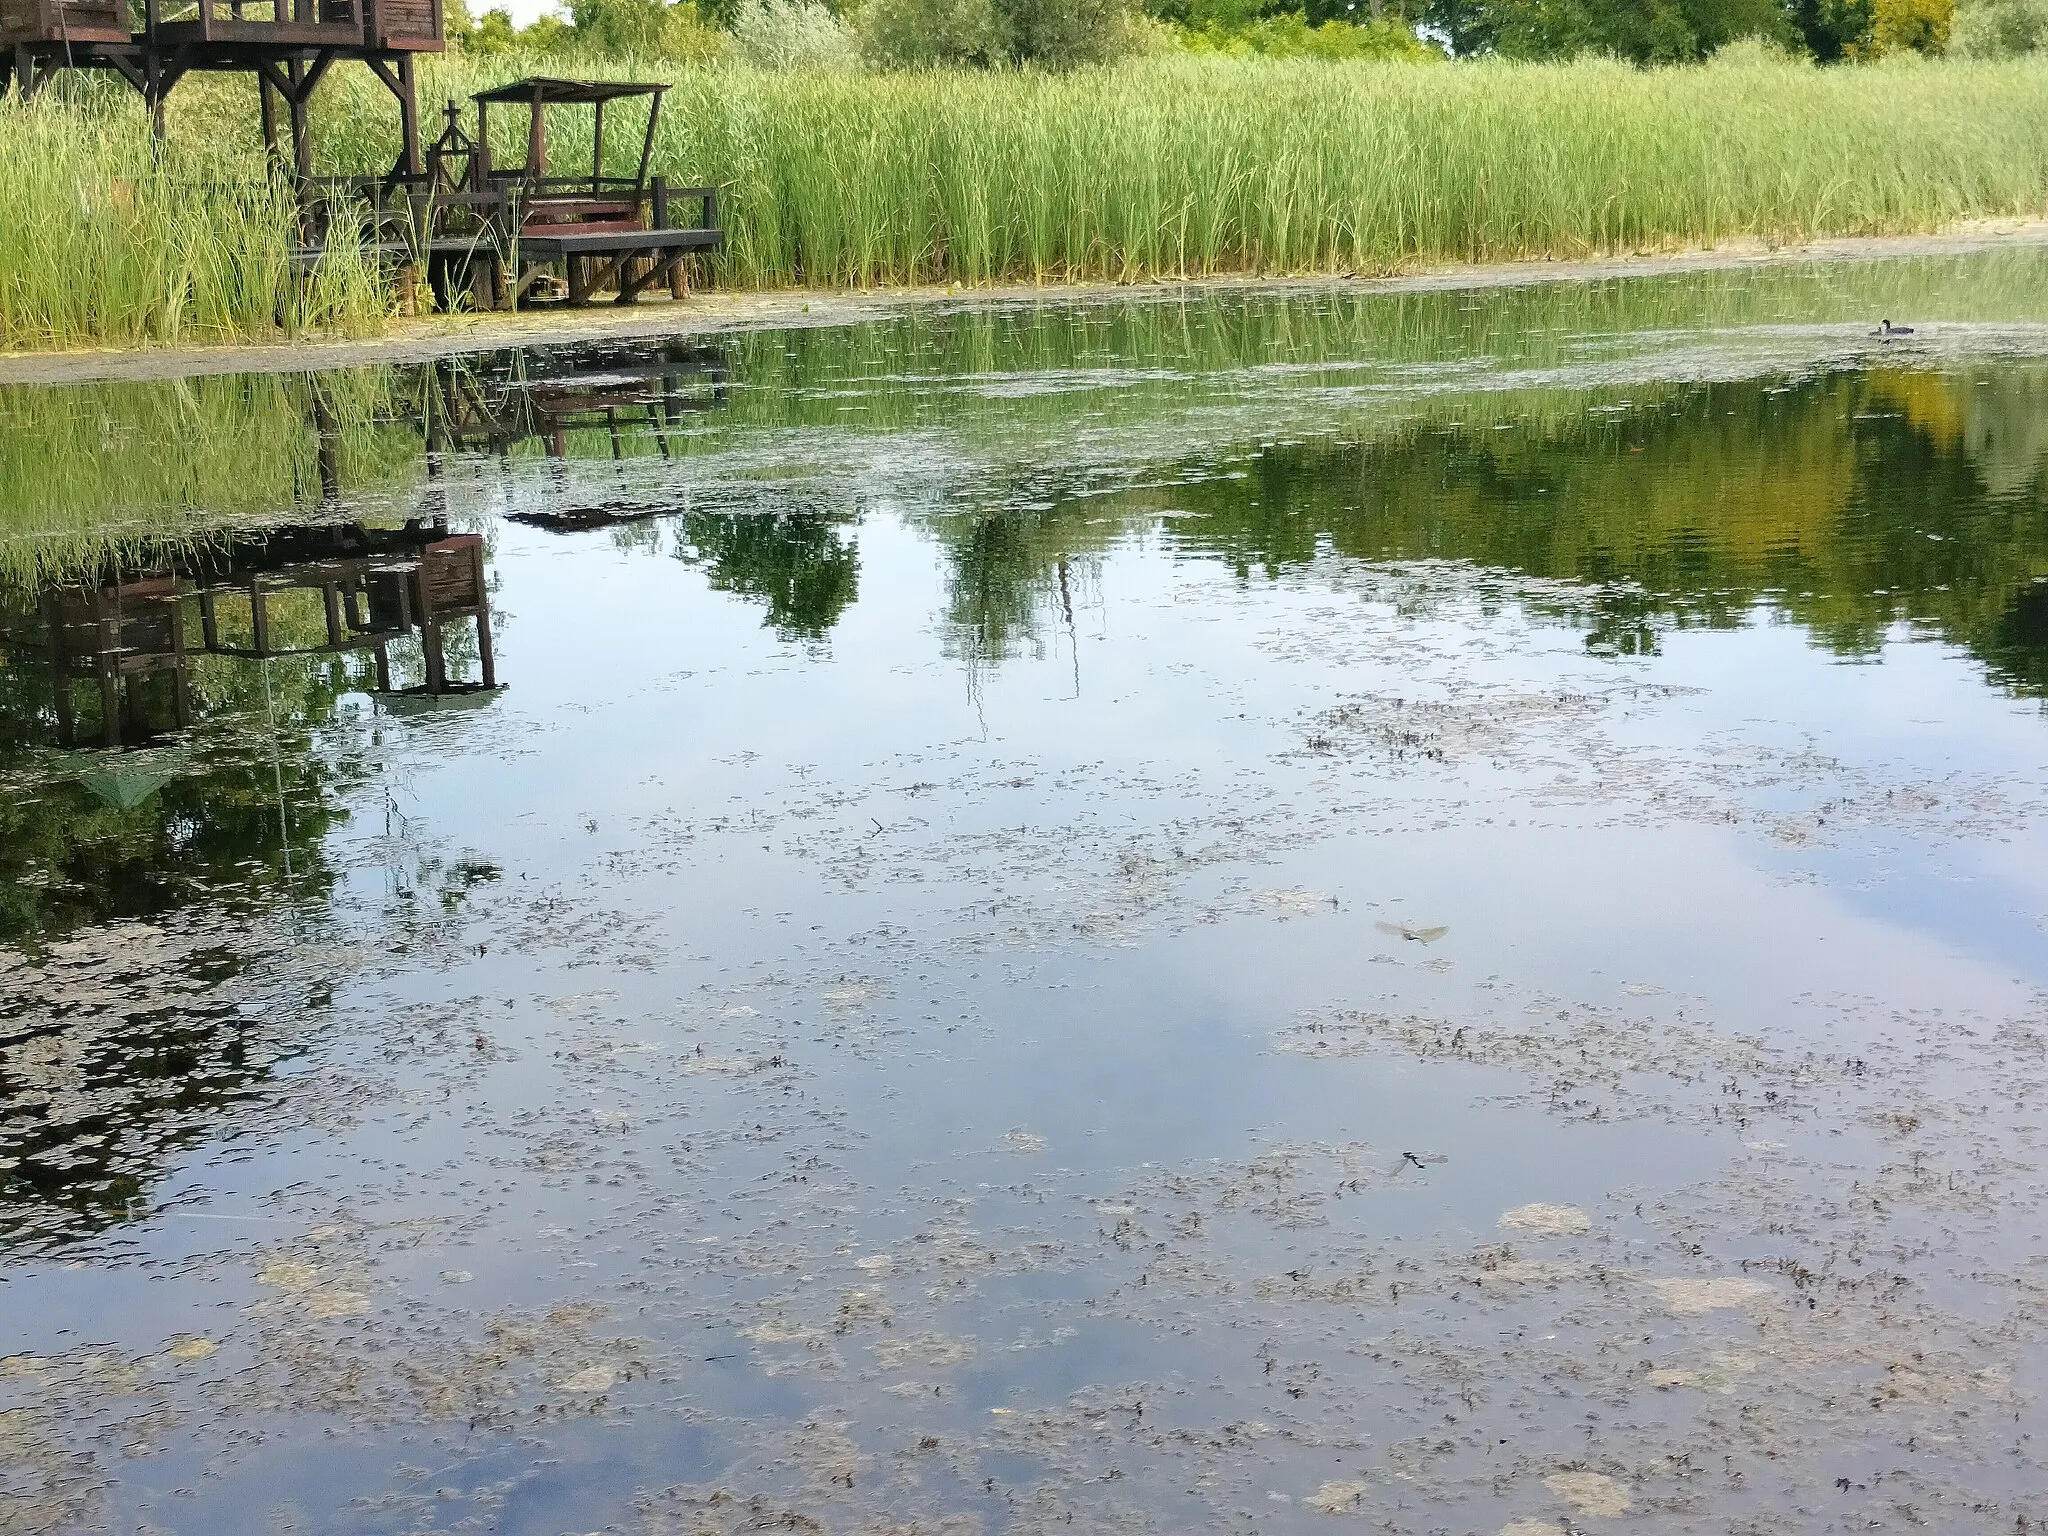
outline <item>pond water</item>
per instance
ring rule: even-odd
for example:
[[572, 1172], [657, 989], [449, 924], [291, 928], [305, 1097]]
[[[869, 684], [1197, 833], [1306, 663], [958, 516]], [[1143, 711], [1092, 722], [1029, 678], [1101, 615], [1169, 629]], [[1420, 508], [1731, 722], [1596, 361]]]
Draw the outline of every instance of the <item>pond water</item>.
[[1283, 1531], [2032, 1531], [2048, 1521], [2043, 1144], [2048, 1075], [2048, 253], [2007, 254], [1426, 294], [1259, 293], [933, 310], [871, 325], [471, 357], [411, 369], [0, 392], [0, 864], [0, 1530], [196, 1532]]

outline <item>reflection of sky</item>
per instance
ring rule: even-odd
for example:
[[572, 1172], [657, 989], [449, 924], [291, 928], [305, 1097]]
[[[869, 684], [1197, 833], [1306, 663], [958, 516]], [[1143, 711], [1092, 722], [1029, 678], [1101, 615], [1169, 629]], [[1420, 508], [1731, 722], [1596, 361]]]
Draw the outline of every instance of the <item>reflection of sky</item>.
[[[1276, 795], [1306, 824], [1322, 814], [1319, 795], [1410, 797], [1429, 776], [1373, 781], [1286, 760], [1310, 715], [1349, 694], [1417, 687], [1417, 672], [1529, 690], [1642, 682], [1695, 690], [1611, 723], [1623, 744], [1666, 753], [1705, 742], [1815, 751], [1880, 787], [2004, 779], [2024, 804], [2040, 763], [2041, 713], [1985, 687], [1972, 662], [1934, 643], [1893, 643], [1877, 665], [1844, 665], [1789, 625], [1675, 632], [1658, 659], [1611, 663], [1584, 658], [1571, 629], [1519, 630], [1512, 615], [1481, 625], [1501, 643], [1473, 650], [1463, 615], [1398, 622], [1309, 573], [1241, 589], [1221, 567], [1134, 546], [1114, 551], [1078, 615], [1080, 695], [1069, 641], [1053, 616], [1044, 649], [969, 673], [938, 653], [939, 556], [931, 544], [885, 515], [860, 526], [861, 593], [815, 661], [762, 628], [757, 604], [705, 592], [697, 571], [666, 557], [507, 528], [500, 539], [502, 700], [504, 756], [419, 754], [410, 813], [449, 846], [476, 850], [536, 882], [572, 882], [654, 825], [746, 814], [832, 786], [875, 791], [862, 813], [931, 823], [911, 840], [1071, 824], [1109, 842], [1209, 816], [1239, 793], [1252, 813]], [[1581, 995], [1603, 975], [1703, 993], [1738, 1015], [1805, 988], [1941, 1000], [2001, 993], [2005, 966], [2048, 981], [2028, 934], [2048, 890], [1985, 840], [1917, 843], [1909, 823], [1788, 851], [1757, 834], [1690, 824], [1613, 827], [1568, 808], [1519, 818], [1508, 788], [1456, 808], [1450, 826], [1382, 829], [1385, 805], [1360, 804], [1372, 837], [1353, 838], [1339, 816], [1256, 878], [1337, 894], [1349, 940], [1276, 968], [1300, 990], [1297, 1006], [1365, 979], [1348, 958], [1378, 913], [1451, 924], [1463, 966], [1512, 967], [1526, 981]], [[676, 942], [737, 957], [805, 947], [811, 923], [837, 934], [922, 909], [937, 923], [977, 880], [836, 890], [783, 820], [759, 838], [707, 839], [626, 897], [635, 910], [656, 910]], [[1201, 945], [1172, 964], [1180, 985], [1243, 992], [1238, 976], [1276, 969], [1253, 952], [1225, 965]], [[1405, 650], [1374, 659], [1374, 638], [1401, 634]], [[1434, 794], [1423, 793], [1416, 815], [1440, 818]], [[1822, 876], [1788, 884], [1787, 867]]]
[[[122, 1235], [152, 1266], [16, 1264], [7, 1292], [24, 1350], [55, 1354], [76, 1337], [152, 1352], [180, 1331], [222, 1334], [221, 1371], [316, 1376], [328, 1361], [427, 1360], [502, 1312], [598, 1297], [655, 1368], [592, 1424], [468, 1425], [430, 1457], [337, 1412], [349, 1435], [263, 1413], [260, 1460], [213, 1457], [218, 1409], [187, 1399], [162, 1457], [123, 1489], [112, 1526], [139, 1525], [158, 1487], [202, 1486], [185, 1523], [237, 1527], [287, 1485], [320, 1509], [431, 1474], [458, 1489], [542, 1465], [504, 1529], [588, 1529], [649, 1480], [733, 1464], [759, 1425], [830, 1411], [867, 1428], [982, 1434], [993, 1410], [1136, 1381], [1193, 1383], [1198, 1424], [1293, 1414], [1251, 1351], [1285, 1326], [1326, 1361], [1341, 1420], [1378, 1454], [1405, 1399], [1373, 1375], [1387, 1336], [1514, 1337], [1497, 1368], [1521, 1391], [1522, 1325], [1440, 1293], [1414, 1312], [1302, 1311], [1256, 1291], [1314, 1244], [1422, 1258], [1501, 1240], [1500, 1212], [1532, 1200], [1593, 1210], [1635, 1270], [1766, 1268], [1786, 1247], [1740, 1220], [1696, 1227], [1693, 1266], [1642, 1215], [1740, 1167], [1763, 1134], [1812, 1187], [1843, 1187], [1889, 1156], [1864, 1111], [1970, 1086], [1955, 1058], [1851, 1100], [1812, 1074], [1797, 1107], [1758, 1132], [1720, 1120], [1724, 1072], [1653, 1072], [1656, 1112], [1598, 1120], [1547, 1113], [1539, 1070], [1385, 1051], [1314, 1061], [1275, 1047], [1305, 1014], [1336, 1009], [1449, 1021], [1647, 1019], [1651, 1041], [1692, 1028], [1901, 1069], [1899, 1018], [1984, 1022], [2026, 1017], [2045, 983], [2041, 707], [2004, 697], [1970, 655], [1898, 632], [1875, 658], [1851, 665], [1761, 610], [1739, 629], [1670, 629], [1654, 658], [1598, 659], [1571, 624], [1527, 622], [1516, 578], [1445, 562], [1407, 576], [1329, 555], [1250, 581], [1149, 531], [1075, 562], [1073, 628], [1041, 587], [1032, 642], [970, 667], [944, 624], [961, 574], [916, 506], [931, 486], [875, 449], [858, 523], [859, 595], [816, 648], [776, 638], [758, 599], [710, 590], [705, 567], [674, 558], [675, 523], [565, 536], [491, 524], [498, 672], [508, 690], [485, 708], [337, 728], [380, 784], [330, 840], [360, 952], [336, 968], [334, 1012], [308, 1011], [308, 1055], [283, 1065], [260, 1102], [160, 1181], [180, 1202]], [[1203, 1254], [1238, 1287], [1119, 1318], [1106, 1293], [1143, 1282], [1103, 1246], [1096, 1209], [1169, 1171], [1195, 1184], [1279, 1144], [1368, 1148], [1381, 1182], [1303, 1231], [1240, 1228]], [[1070, 1266], [894, 1291], [901, 1329], [979, 1340], [984, 1352], [911, 1407], [857, 1331], [838, 1370], [808, 1376], [747, 1331], [776, 1306], [829, 1334], [841, 1294], [887, 1283], [854, 1263], [942, 1221], [1076, 1256]], [[1940, 1209], [1874, 1213], [1854, 1242], [1916, 1273], [2030, 1263], [2033, 1225], [1984, 1218], [1957, 1244]], [[433, 932], [370, 920], [402, 841], [412, 854], [496, 868]], [[1400, 758], [1321, 719], [1346, 700], [1445, 700], [1450, 762]], [[284, 1245], [361, 1290], [363, 1313], [322, 1334], [260, 1269]], [[1601, 1433], [1642, 1465], [1702, 1439], [1691, 1400], [1639, 1397]], [[1647, 1334], [1576, 1292], [1586, 1360]], [[1522, 1423], [1559, 1458], [1586, 1451], [1576, 1405]], [[559, 1366], [519, 1363], [502, 1400], [558, 1403]], [[697, 1049], [788, 1059], [772, 1073], [697, 1072]], [[651, 493], [708, 471], [635, 466]], [[1147, 1215], [1159, 1231], [1199, 1202], [1178, 1192]], [[1944, 1465], [1993, 1477], [1984, 1440]], [[1509, 1511], [1458, 1512], [1454, 1528], [1500, 1529]], [[1057, 1348], [1011, 1345], [1058, 1322], [1073, 1330]], [[705, 1263], [711, 1245], [753, 1243], [747, 1263]], [[1398, 923], [1449, 930], [1427, 946], [1385, 932]], [[1786, 1477], [1827, 1485], [1804, 1446]]]

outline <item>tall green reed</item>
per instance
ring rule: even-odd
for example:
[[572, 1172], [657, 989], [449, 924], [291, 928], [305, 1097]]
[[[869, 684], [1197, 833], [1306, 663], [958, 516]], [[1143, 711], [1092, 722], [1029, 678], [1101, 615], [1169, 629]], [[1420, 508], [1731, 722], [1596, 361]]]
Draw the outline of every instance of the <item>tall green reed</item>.
[[[1972, 218], [2048, 211], [2048, 66], [2031, 62], [1917, 62], [1830, 69], [1770, 63], [1644, 71], [1613, 63], [1412, 65], [1180, 57], [1066, 74], [941, 72], [891, 75], [785, 73], [625, 59], [581, 66], [591, 72], [672, 80], [654, 162], [674, 180], [720, 184], [729, 236], [722, 276], [743, 286], [1152, 278], [1231, 273], [1381, 273], [1419, 262], [1557, 256], [1841, 234], [1927, 231]], [[395, 116], [369, 77], [341, 71], [322, 107], [322, 152], [338, 170], [389, 162]], [[455, 99], [538, 66], [535, 61], [448, 56], [422, 70], [427, 102]], [[550, 140], [563, 165], [587, 164], [589, 115], [557, 111]], [[620, 122], [611, 160], [622, 171], [638, 158], [638, 132]], [[501, 114], [500, 158], [520, 158], [514, 114]]]
[[152, 143], [144, 113], [132, 96], [86, 85], [25, 103], [12, 96], [0, 102], [0, 169], [7, 191], [0, 199], [0, 350], [244, 339], [321, 328], [361, 329], [374, 323], [387, 307], [381, 283], [354, 230], [345, 228], [308, 275], [295, 277], [292, 260], [299, 218], [290, 190], [256, 156], [208, 138], [182, 135], [161, 149]]

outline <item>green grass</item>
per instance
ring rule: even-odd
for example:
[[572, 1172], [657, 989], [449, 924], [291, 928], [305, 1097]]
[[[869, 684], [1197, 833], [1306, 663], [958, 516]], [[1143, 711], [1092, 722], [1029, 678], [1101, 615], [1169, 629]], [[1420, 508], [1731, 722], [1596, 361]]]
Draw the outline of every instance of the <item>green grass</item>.
[[13, 96], [0, 101], [0, 172], [7, 190], [0, 198], [0, 350], [235, 340], [320, 327], [366, 328], [383, 315], [384, 298], [358, 247], [344, 238], [306, 282], [294, 281], [289, 262], [298, 217], [288, 190], [267, 175], [261, 157], [197, 134], [181, 134], [164, 154], [154, 150], [136, 93], [79, 81], [26, 105]]
[[[2048, 207], [2048, 67], [2038, 63], [1914, 62], [1834, 69], [1770, 63], [1644, 71], [1613, 63], [1416, 65], [1176, 57], [1075, 73], [773, 74], [737, 67], [618, 61], [595, 71], [673, 79], [655, 164], [674, 179], [723, 185], [731, 242], [722, 277], [741, 286], [1150, 278], [1231, 273], [1380, 273], [1419, 263], [1710, 245], [1733, 238], [1928, 231], [1971, 217], [2038, 214]], [[321, 107], [324, 154], [336, 170], [388, 162], [395, 114], [366, 74], [341, 70]], [[458, 98], [534, 67], [531, 61], [448, 57], [423, 69], [425, 101]], [[550, 130], [562, 163], [588, 163], [587, 119], [563, 111]], [[617, 134], [617, 168], [638, 154], [631, 129]], [[519, 157], [508, 113], [500, 158]]]
[[[1829, 69], [1768, 62], [1644, 71], [1613, 63], [1417, 65], [1178, 56], [1074, 73], [823, 74], [620, 59], [579, 70], [673, 81], [654, 163], [675, 181], [719, 183], [730, 240], [718, 278], [742, 287], [1147, 279], [1238, 273], [1381, 273], [1417, 264], [1712, 245], [1734, 238], [1929, 231], [1971, 218], [2048, 212], [2048, 64], [1915, 61]], [[41, 104], [0, 103], [0, 347], [158, 343], [376, 324], [388, 302], [353, 249], [329, 260], [308, 289], [289, 280], [290, 201], [262, 169], [253, 85], [229, 76], [191, 79], [172, 97], [170, 151], [153, 154], [134, 94], [109, 82], [65, 81]], [[338, 67], [314, 104], [320, 170], [358, 173], [388, 166], [397, 146], [396, 106], [363, 67]], [[453, 55], [424, 61], [422, 95], [431, 135], [436, 106], [547, 63]], [[562, 111], [552, 128], [559, 165], [588, 163], [587, 116]], [[623, 171], [638, 155], [632, 123], [619, 122], [613, 165]], [[518, 158], [513, 114], [504, 113], [500, 160]]]

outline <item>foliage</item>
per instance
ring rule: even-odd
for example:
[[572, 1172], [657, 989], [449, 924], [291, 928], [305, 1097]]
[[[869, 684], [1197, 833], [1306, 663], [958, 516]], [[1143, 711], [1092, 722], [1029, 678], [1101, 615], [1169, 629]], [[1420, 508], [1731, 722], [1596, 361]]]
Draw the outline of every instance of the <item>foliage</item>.
[[1421, 62], [1442, 58], [1441, 52], [1420, 40], [1411, 28], [1392, 18], [1369, 19], [1361, 24], [1334, 19], [1312, 25], [1300, 11], [1245, 20], [1232, 25], [1214, 23], [1182, 32], [1182, 45], [1192, 52], [1240, 55], [1257, 54], [1280, 58], [1315, 58], [1333, 61], [1367, 59]]
[[465, 53], [485, 57], [514, 53], [595, 57], [632, 56], [701, 61], [719, 57], [728, 50], [726, 35], [707, 24], [697, 0], [571, 0], [570, 20], [545, 14], [523, 29], [517, 27], [507, 9], [488, 10], [479, 21], [460, 30], [451, 16], [448, 33]]
[[1489, 52], [1520, 59], [1560, 59], [1600, 53], [1644, 65], [1699, 61], [1733, 40], [1752, 37], [1789, 43], [1794, 30], [1780, 0], [1430, 0], [1423, 17], [1462, 54]]
[[[742, 286], [1145, 278], [1227, 272], [1386, 272], [1414, 263], [1709, 245], [1722, 240], [1933, 230], [1960, 219], [2038, 214], [2048, 205], [2048, 71], [2027, 61], [1825, 70], [1764, 59], [1703, 69], [1643, 71], [1608, 61], [1543, 66], [1487, 61], [1418, 70], [1407, 65], [1167, 56], [1078, 71], [924, 72], [881, 77], [673, 67], [646, 60], [610, 60], [603, 72], [671, 77], [654, 166], [677, 182], [717, 181], [729, 240], [717, 273]], [[336, 71], [334, 113], [320, 147], [334, 170], [389, 164], [394, 124], [373, 80]], [[466, 96], [517, 72], [516, 62], [449, 58], [422, 64], [425, 99]], [[588, 122], [571, 117], [560, 123], [556, 146], [570, 162], [588, 155]]]
[[767, 611], [763, 621], [782, 638], [820, 644], [858, 594], [858, 549], [841, 536], [849, 517], [799, 511], [781, 513], [690, 513], [681, 518], [678, 557], [704, 567], [711, 589], [764, 600]]
[[1874, 56], [1911, 52], [1937, 56], [1946, 51], [1950, 41], [1955, 16], [1955, 0], [1874, 0], [1869, 52]]
[[374, 323], [385, 309], [381, 286], [353, 231], [344, 224], [317, 267], [302, 281], [293, 272], [298, 212], [288, 189], [270, 175], [260, 155], [205, 140], [154, 153], [139, 99], [123, 87], [100, 89], [47, 92], [29, 104], [12, 95], [0, 101], [0, 165], [7, 166], [8, 194], [0, 200], [0, 348], [217, 340], [321, 326], [360, 328]]
[[1058, 70], [1115, 59], [1132, 51], [1134, 11], [1127, 0], [866, 0], [859, 19], [863, 50], [876, 63], [891, 67], [1036, 65]]
[[826, 5], [816, 0], [742, 0], [734, 19], [733, 31], [741, 57], [757, 67], [783, 69], [847, 69], [859, 66], [859, 44], [854, 32]]
[[[1956, 0], [1426, 0], [1422, 18], [1461, 55], [1492, 53], [1523, 59], [1559, 59], [1601, 53], [1645, 65], [1689, 62], [1710, 56], [1734, 41], [1753, 38], [1775, 47], [1797, 47], [1822, 62], [1871, 58], [1897, 52], [1941, 53], [1946, 47]], [[1172, 3], [1239, 3], [1235, 0], [1168, 0]], [[2036, 4], [2041, 0], [1990, 0], [1994, 3]]]
[[1800, 40], [1818, 62], [1831, 63], [1858, 56], [1870, 35], [1874, 17], [1873, 0], [1792, 0], [1791, 17]]
[[1999, 58], [2015, 56], [2048, 48], [2048, 0], [1961, 0], [1956, 9], [1951, 44], [1952, 51], [1964, 57]]

